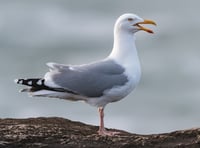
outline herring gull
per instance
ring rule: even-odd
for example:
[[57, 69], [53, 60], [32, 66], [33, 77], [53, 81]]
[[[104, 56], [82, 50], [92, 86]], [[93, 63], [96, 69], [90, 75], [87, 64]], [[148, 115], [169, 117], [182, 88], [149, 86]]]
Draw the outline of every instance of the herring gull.
[[111, 136], [116, 134], [116, 132], [106, 130], [104, 126], [104, 110], [105, 106], [109, 103], [118, 101], [122, 99], [130, 93], [137, 85], [140, 79], [141, 71], [140, 64], [136, 48], [135, 41], [135, 33], [141, 30], [145, 31], [149, 33], [153, 33], [153, 31], [147, 28], [142, 26], [142, 24], [148, 24], [157, 25], [154, 21], [150, 20], [146, 20], [134, 14], [128, 13], [120, 16], [117, 20], [114, 26], [114, 39], [113, 48], [110, 54], [105, 59], [87, 64], [79, 65], [74, 65], [74, 66], [55, 63], [46, 63], [50, 70], [45, 75], [43, 78], [39, 78], [17, 79], [14, 81], [19, 84], [30, 86], [20, 91], [22, 92], [28, 92], [29, 95], [34, 96], [39, 96], [59, 98], [73, 101], [77, 101], [81, 100], [93, 106], [98, 107], [100, 118], [100, 124], [98, 132], [101, 135], [106, 135]]

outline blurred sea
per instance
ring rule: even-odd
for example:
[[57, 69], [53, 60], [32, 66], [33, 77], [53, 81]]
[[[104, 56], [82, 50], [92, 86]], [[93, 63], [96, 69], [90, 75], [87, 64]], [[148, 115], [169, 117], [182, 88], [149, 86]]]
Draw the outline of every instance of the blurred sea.
[[170, 0], [166, 1], [154, 0], [150, 2], [142, 0], [110, 1], [105, 0], [97, 1], [87, 0], [83, 1], [73, 0], [45, 0], [41, 1], [37, 0], [18, 0], [14, 1], [8, 0], [1, 0], [0, 3], [0, 108], [0, 118], [22, 118], [44, 116], [57, 116], [84, 122], [90, 124], [98, 125], [99, 121], [98, 116], [97, 109], [81, 102], [71, 102], [59, 99], [39, 98], [30, 98], [26, 94], [17, 92], [21, 87], [14, 84], [13, 81], [16, 78], [37, 77], [42, 77], [48, 69], [45, 63], [50, 62], [54, 62], [70, 64], [78, 64], [91, 62], [105, 57], [111, 52], [113, 40], [113, 26], [116, 19], [122, 14], [128, 12], [135, 13], [144, 18], [151, 19], [157, 22], [158, 27], [152, 27], [156, 34], [152, 35], [143, 32], [137, 33], [137, 46], [141, 62], [142, 70], [142, 76], [140, 84], [134, 92], [120, 102], [114, 103], [107, 105], [105, 113], [105, 123], [106, 127], [116, 128], [136, 133], [142, 134], [159, 133], [188, 128], [196, 127], [200, 127], [200, 50], [200, 21], [199, 17], [200, 11], [200, 1], [184, 1], [179, 0], [175, 1]]

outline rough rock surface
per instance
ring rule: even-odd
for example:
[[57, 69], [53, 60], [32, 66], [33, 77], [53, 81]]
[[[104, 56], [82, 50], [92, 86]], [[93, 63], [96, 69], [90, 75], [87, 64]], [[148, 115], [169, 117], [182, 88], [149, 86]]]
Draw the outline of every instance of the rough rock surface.
[[0, 119], [0, 148], [34, 148], [41, 147], [64, 148], [76, 147], [74, 148], [84, 147], [88, 148], [92, 147], [99, 148], [107, 148], [111, 147], [120, 148], [135, 148], [139, 147], [156, 148], [200, 148], [200, 129], [192, 129], [172, 132], [172, 133], [161, 134], [145, 135], [141, 135], [133, 134], [123, 131], [118, 135], [112, 137], [104, 136], [99, 136], [97, 133], [98, 127], [84, 124], [83, 123], [71, 121], [67, 119], [54, 117], [50, 118], [40, 118], [18, 119]]

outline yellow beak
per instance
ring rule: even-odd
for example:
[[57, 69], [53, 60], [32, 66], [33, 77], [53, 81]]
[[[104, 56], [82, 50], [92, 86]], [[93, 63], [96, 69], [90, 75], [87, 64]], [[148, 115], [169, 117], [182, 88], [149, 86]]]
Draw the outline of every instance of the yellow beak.
[[141, 24], [151, 24], [156, 26], [156, 23], [154, 21], [150, 20], [145, 20], [142, 22], [140, 22], [134, 25], [140, 28], [138, 29], [141, 30], [145, 31], [149, 33], [155, 33], [153, 31], [140, 25]]

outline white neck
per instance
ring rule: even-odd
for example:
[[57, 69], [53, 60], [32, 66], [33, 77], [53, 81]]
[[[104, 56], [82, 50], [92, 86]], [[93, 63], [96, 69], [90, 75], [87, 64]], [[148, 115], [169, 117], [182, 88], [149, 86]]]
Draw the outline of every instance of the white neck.
[[119, 32], [115, 31], [114, 36], [114, 42], [113, 49], [111, 53], [108, 58], [110, 58], [112, 59], [125, 68], [125, 73], [128, 77], [130, 81], [132, 86], [130, 87], [134, 88], [139, 81], [140, 79], [141, 73], [140, 64], [136, 48], [135, 43], [135, 36], [131, 33], [123, 32]]
[[114, 40], [113, 49], [110, 55], [108, 57], [113, 59], [120, 64], [126, 67], [129, 66], [140, 66], [137, 52], [135, 44], [135, 36], [131, 33], [121, 31], [121, 33], [119, 30], [115, 30], [114, 33]]

